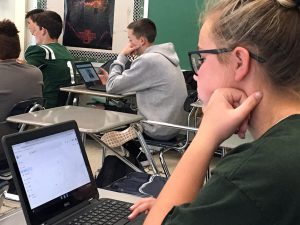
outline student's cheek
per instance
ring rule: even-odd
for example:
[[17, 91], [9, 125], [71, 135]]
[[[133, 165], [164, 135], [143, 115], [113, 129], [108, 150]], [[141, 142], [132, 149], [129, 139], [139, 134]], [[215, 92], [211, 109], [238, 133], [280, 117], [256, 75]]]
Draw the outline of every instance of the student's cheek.
[[199, 78], [195, 81], [197, 81], [197, 85], [198, 99], [200, 99], [201, 100], [203, 104], [207, 104], [211, 96], [215, 89], [210, 84], [209, 86], [209, 81], [208, 81], [204, 79]]

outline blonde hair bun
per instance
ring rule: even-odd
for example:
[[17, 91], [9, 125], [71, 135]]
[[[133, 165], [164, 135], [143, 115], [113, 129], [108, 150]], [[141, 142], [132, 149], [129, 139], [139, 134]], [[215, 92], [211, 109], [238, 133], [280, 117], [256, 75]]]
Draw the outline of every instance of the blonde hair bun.
[[300, 0], [277, 0], [278, 3], [284, 7], [288, 8], [299, 7], [300, 5]]

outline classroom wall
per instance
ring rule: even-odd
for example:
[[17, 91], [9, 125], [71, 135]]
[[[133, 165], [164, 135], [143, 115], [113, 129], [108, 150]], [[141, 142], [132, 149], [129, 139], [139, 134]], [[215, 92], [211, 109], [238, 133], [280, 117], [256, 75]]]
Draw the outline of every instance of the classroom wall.
[[16, 26], [19, 31], [20, 42], [21, 46], [21, 50], [20, 57], [23, 58], [24, 51], [26, 39], [26, 35], [25, 16], [26, 11], [28, 2], [31, 2], [35, 0], [21, 0], [23, 1], [17, 0], [1, 0], [0, 7], [0, 20], [7, 19], [11, 20], [12, 21], [16, 24]]
[[[126, 28], [129, 23], [132, 22], [133, 18], [134, 1], [132, 0], [115, 0], [114, 24], [112, 50], [100, 50], [103, 52], [108, 52], [119, 53], [123, 48], [126, 44], [128, 40], [127, 37], [127, 30]], [[47, 9], [52, 10], [58, 13], [64, 20], [64, 1], [62, 0], [48, 0], [47, 3]], [[90, 51], [99, 52], [99, 49], [87, 49], [81, 48], [79, 49], [83, 51], [85, 50]], [[75, 50], [79, 48], [70, 47], [67, 49], [71, 49]], [[61, 35], [59, 41], [61, 44], [62, 40], [62, 36], [64, 35]]]
[[203, 10], [204, 0], [186, 0], [188, 1], [180, 0], [149, 0], [148, 13], [148, 18], [152, 19], [156, 24], [158, 32], [156, 43], [173, 42], [180, 59], [182, 69], [190, 70], [190, 65], [188, 59], [188, 52], [190, 51], [197, 50], [197, 46], [199, 29], [199, 13]]
[[15, 6], [15, 1], [11, 0], [2, 0], [0, 4], [0, 20], [7, 19], [9, 19], [13, 21], [15, 20], [14, 10]]
[[[187, 52], [197, 49], [198, 32], [199, 28], [198, 18], [203, 6], [203, 0], [190, 0], [186, 1], [180, 0], [144, 0], [149, 3], [148, 7], [148, 15], [146, 15], [156, 23], [158, 32], [156, 43], [173, 42], [180, 59], [182, 69], [190, 70], [190, 67], [188, 59]], [[15, 22], [19, 31], [21, 45], [22, 51], [20, 55], [23, 58], [24, 51], [27, 46], [32, 43], [33, 39], [29, 32], [27, 31], [24, 18], [26, 11], [36, 8], [37, 0], [1, 0], [0, 9], [0, 20], [7, 18]], [[127, 35], [125, 39], [127, 40]]]

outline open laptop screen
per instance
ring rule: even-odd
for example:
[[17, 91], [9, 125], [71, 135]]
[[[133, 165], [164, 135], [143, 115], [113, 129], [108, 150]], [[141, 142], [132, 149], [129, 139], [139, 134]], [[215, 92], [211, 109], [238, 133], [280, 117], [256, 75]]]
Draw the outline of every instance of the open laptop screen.
[[77, 138], [74, 130], [69, 130], [60, 133], [32, 140], [22, 143], [14, 145], [12, 147], [21, 176], [31, 209], [34, 209], [56, 198], [67, 198], [70, 192], [90, 182], [90, 180]]
[[83, 78], [86, 83], [94, 82], [99, 80], [98, 76], [95, 70], [90, 62], [83, 62], [79, 63], [75, 63], [76, 68]]
[[77, 125], [75, 121], [70, 121], [63, 123], [5, 136], [2, 141], [7, 158], [11, 168], [26, 220], [31, 222], [27, 224], [41, 224], [42, 222], [63, 214], [71, 209], [79, 207], [83, 204], [87, 204], [90, 199], [99, 197], [98, 193], [78, 129]]

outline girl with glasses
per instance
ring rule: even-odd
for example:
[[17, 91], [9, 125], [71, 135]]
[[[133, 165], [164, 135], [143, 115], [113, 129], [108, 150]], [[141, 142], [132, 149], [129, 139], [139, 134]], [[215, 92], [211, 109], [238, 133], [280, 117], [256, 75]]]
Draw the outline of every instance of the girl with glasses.
[[[189, 54], [197, 83], [198, 96], [204, 104], [204, 115], [196, 136], [185, 153], [157, 199], [143, 199], [133, 206], [130, 218], [143, 211], [149, 212], [144, 224], [171, 224], [228, 225], [300, 224], [300, 183], [298, 179], [300, 168], [300, 71], [300, 0], [219, 0], [216, 4], [209, 8], [206, 14], [199, 34], [198, 51], [194, 51]], [[203, 185], [207, 168], [214, 152], [223, 141], [235, 133], [243, 138], [248, 129], [255, 140], [231, 150], [225, 156], [216, 166], [209, 181]]]

